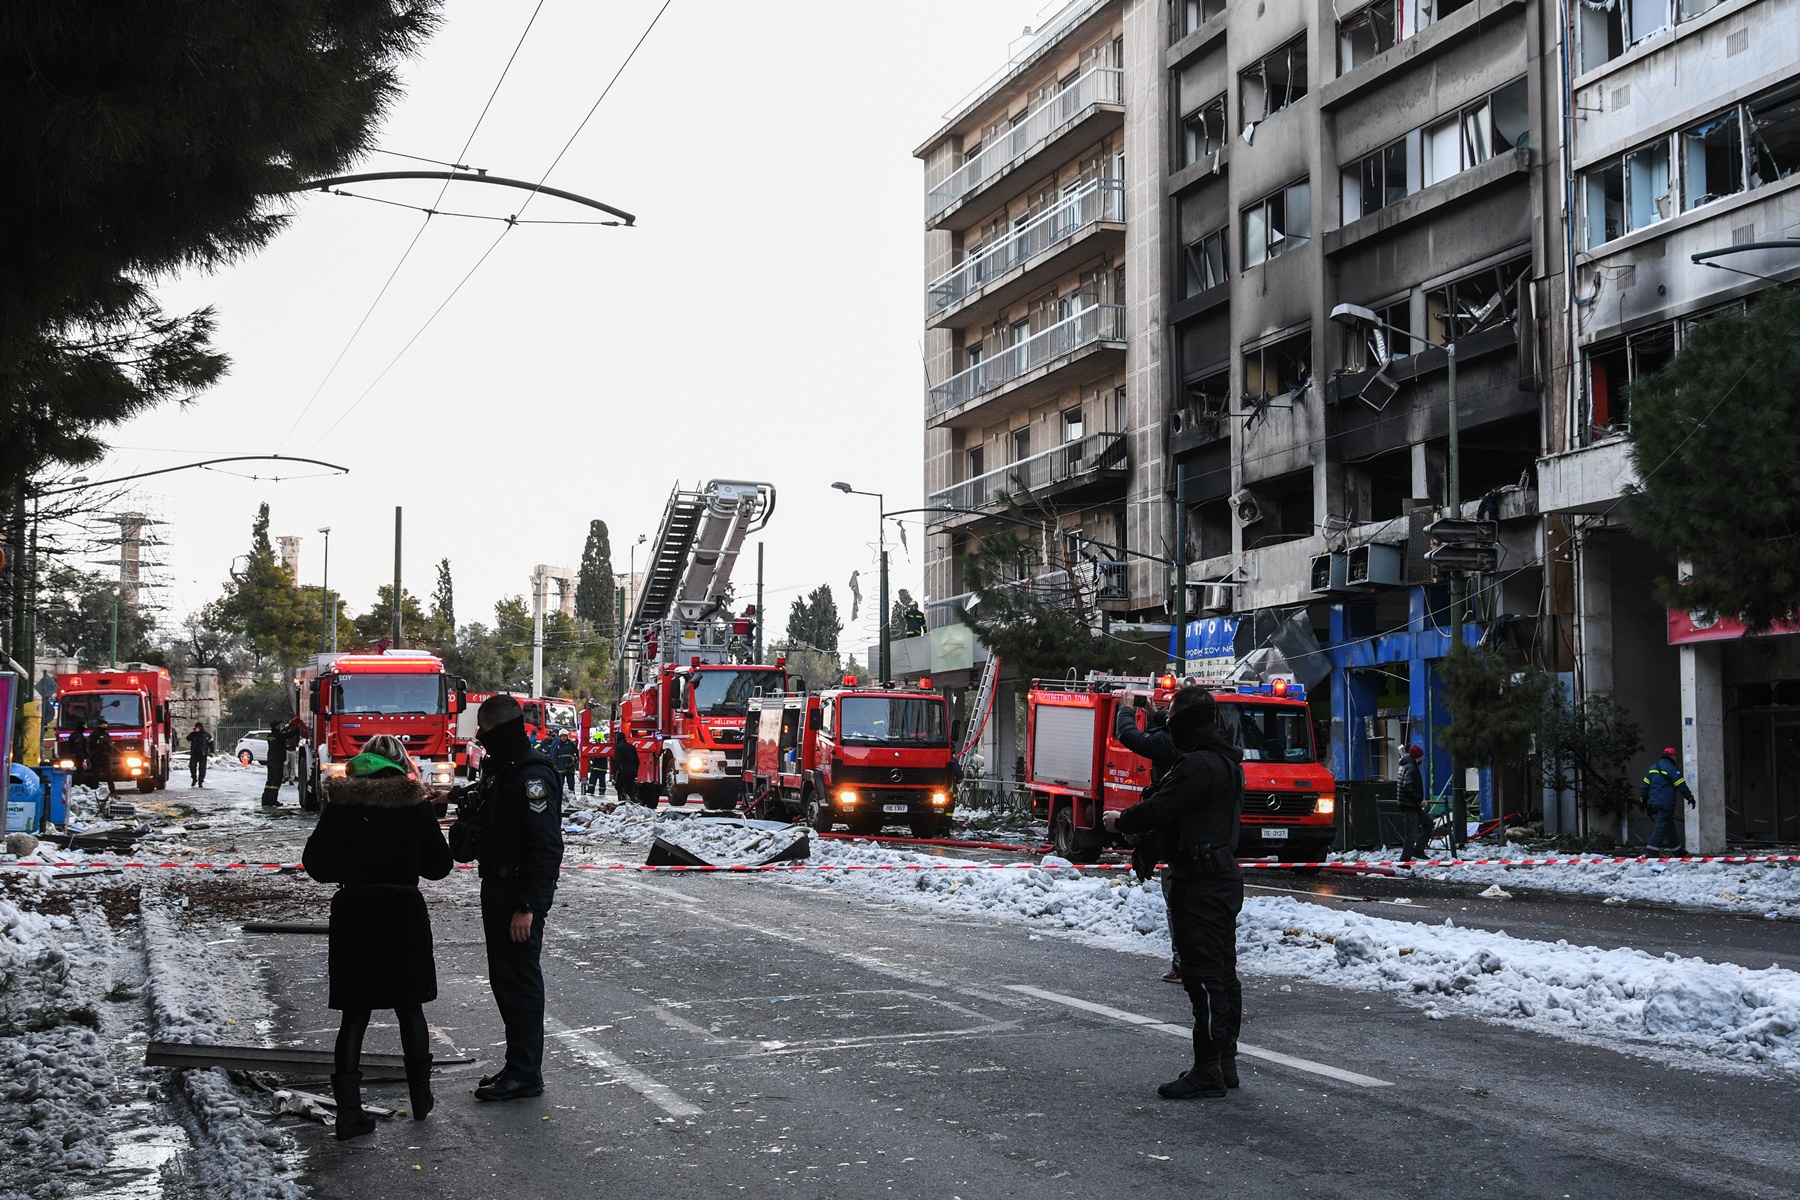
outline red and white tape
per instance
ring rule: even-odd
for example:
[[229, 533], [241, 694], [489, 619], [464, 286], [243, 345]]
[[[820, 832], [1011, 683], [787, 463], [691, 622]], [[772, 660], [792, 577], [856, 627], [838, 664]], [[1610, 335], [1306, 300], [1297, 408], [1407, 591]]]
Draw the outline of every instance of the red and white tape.
[[[1800, 854], [1786, 855], [1734, 855], [1667, 857], [1458, 859], [1310, 862], [1240, 861], [1241, 868], [1257, 870], [1411, 868], [1586, 866], [1646, 864], [1722, 864], [1800, 863]], [[784, 863], [756, 865], [718, 865], [562, 864], [561, 871], [618, 871], [676, 873], [734, 873], [978, 871], [1060, 869], [1039, 863], [973, 863], [969, 862], [870, 864]], [[92, 860], [5, 864], [12, 867], [209, 870], [304, 870], [300, 863], [110, 861]], [[1081, 871], [1116, 871], [1133, 869], [1129, 863], [1079, 864]], [[477, 870], [475, 864], [458, 864], [458, 870]]]

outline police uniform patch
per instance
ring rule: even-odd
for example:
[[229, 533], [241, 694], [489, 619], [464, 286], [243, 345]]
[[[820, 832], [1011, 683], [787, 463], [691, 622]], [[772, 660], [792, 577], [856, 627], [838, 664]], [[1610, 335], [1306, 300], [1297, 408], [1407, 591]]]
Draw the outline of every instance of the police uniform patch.
[[533, 778], [526, 781], [525, 790], [528, 800], [528, 806], [533, 813], [542, 813], [547, 810], [548, 802], [546, 798], [548, 789], [545, 781], [540, 778]]

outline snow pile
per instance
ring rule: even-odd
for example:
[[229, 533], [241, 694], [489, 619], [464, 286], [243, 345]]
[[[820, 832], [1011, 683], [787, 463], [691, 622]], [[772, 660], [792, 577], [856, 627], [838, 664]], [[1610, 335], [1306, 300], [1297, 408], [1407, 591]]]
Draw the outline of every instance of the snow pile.
[[786, 825], [770, 828], [733, 819], [723, 820], [676, 818], [655, 821], [653, 828], [654, 837], [684, 850], [710, 864], [722, 866], [765, 863], [811, 835], [810, 828], [800, 825]]
[[[270, 1008], [252, 973], [251, 960], [240, 954], [220, 954], [207, 945], [207, 932], [179, 918], [186, 896], [155, 900], [156, 893], [146, 887], [143, 920], [153, 1036], [159, 1040], [217, 1044], [267, 1042], [254, 1034], [255, 1026], [267, 1024]], [[292, 1146], [288, 1138], [258, 1120], [223, 1069], [183, 1070], [179, 1077], [197, 1122], [196, 1159], [200, 1180], [211, 1193], [264, 1200], [301, 1200], [303, 1195], [279, 1157]]]
[[1727, 1060], [1800, 1071], [1800, 973], [1775, 965], [1759, 970], [1670, 954], [1656, 957], [1634, 949], [1604, 949], [1513, 938], [1505, 933], [1391, 921], [1284, 898], [1248, 900], [1238, 929], [1241, 968], [1308, 978], [1335, 985], [1399, 993], [1473, 1014], [1520, 1024], [1558, 1036], [1692, 1051]]
[[634, 845], [649, 845], [658, 822], [654, 811], [640, 806], [620, 804], [610, 812], [599, 809], [584, 809], [568, 814], [564, 819], [565, 833], [577, 826], [586, 834]]

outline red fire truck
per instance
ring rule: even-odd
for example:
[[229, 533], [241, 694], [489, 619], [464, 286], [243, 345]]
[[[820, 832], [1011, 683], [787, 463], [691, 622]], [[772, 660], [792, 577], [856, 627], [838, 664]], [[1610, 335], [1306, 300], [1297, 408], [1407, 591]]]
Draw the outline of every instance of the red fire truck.
[[[72, 770], [76, 761], [69, 742], [89, 723], [104, 718], [112, 745], [110, 783], [133, 782], [143, 793], [167, 786], [176, 744], [170, 709], [171, 681], [166, 668], [139, 662], [101, 670], [56, 676], [57, 692], [56, 752], [58, 765]], [[105, 783], [91, 761], [84, 782]]]
[[916, 838], [940, 838], [949, 831], [954, 790], [947, 703], [923, 681], [917, 689], [864, 684], [847, 675], [840, 686], [815, 693], [797, 692], [766, 695], [752, 703], [745, 769], [746, 795], [753, 800], [753, 815], [776, 819], [805, 819], [816, 831], [827, 832], [841, 822], [853, 832], [873, 834], [887, 824], [907, 824]]
[[296, 707], [307, 727], [299, 770], [302, 808], [316, 811], [322, 800], [322, 779], [343, 774], [347, 762], [377, 733], [398, 736], [419, 768], [421, 781], [429, 786], [448, 786], [454, 778], [453, 744], [458, 714], [466, 708], [467, 695], [460, 682], [447, 674], [440, 659], [426, 652], [391, 649], [379, 654], [318, 654], [295, 673]]
[[482, 702], [497, 694], [512, 694], [519, 701], [524, 712], [526, 732], [534, 742], [541, 740], [547, 731], [553, 735], [567, 729], [573, 733], [576, 728], [576, 711], [573, 701], [550, 697], [529, 697], [519, 693], [466, 692], [452, 729], [450, 758], [454, 774], [459, 778], [469, 776], [469, 747], [478, 731], [477, 712]]
[[735, 809], [741, 794], [746, 720], [752, 698], [758, 692], [781, 692], [788, 686], [785, 667], [730, 663], [707, 665], [697, 658], [686, 666], [654, 665], [650, 683], [624, 698], [619, 715], [625, 734], [639, 751], [638, 796], [645, 801], [660, 793], [673, 806], [698, 797], [706, 809]]
[[1104, 811], [1131, 808], [1151, 781], [1150, 764], [1112, 737], [1116, 710], [1142, 696], [1159, 711], [1165, 711], [1178, 686], [1209, 686], [1217, 705], [1221, 727], [1244, 753], [1245, 801], [1238, 850], [1240, 857], [1278, 856], [1285, 861], [1315, 861], [1330, 849], [1334, 837], [1335, 781], [1318, 760], [1303, 687], [1286, 678], [1234, 685], [1181, 684], [1173, 677], [1126, 677], [1094, 675], [1084, 682], [1034, 681], [1027, 700], [1027, 778], [1036, 811], [1047, 820], [1056, 852], [1075, 861], [1092, 861], [1108, 842], [1100, 824]]
[[611, 741], [618, 705], [613, 706], [610, 716], [602, 714], [591, 701], [579, 713], [577, 735], [580, 777], [584, 786], [589, 774], [608, 772], [611, 755]]

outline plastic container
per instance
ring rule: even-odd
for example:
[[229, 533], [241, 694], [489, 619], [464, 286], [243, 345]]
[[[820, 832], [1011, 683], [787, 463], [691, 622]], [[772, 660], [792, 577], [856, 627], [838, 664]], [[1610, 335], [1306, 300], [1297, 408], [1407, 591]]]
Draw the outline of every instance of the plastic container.
[[44, 813], [46, 824], [62, 826], [67, 825], [67, 798], [71, 772], [54, 766], [41, 766], [35, 769], [44, 784]]
[[41, 825], [43, 811], [44, 789], [43, 782], [32, 768], [14, 763], [9, 766], [9, 774], [5, 829], [7, 833], [17, 832], [36, 833]]

